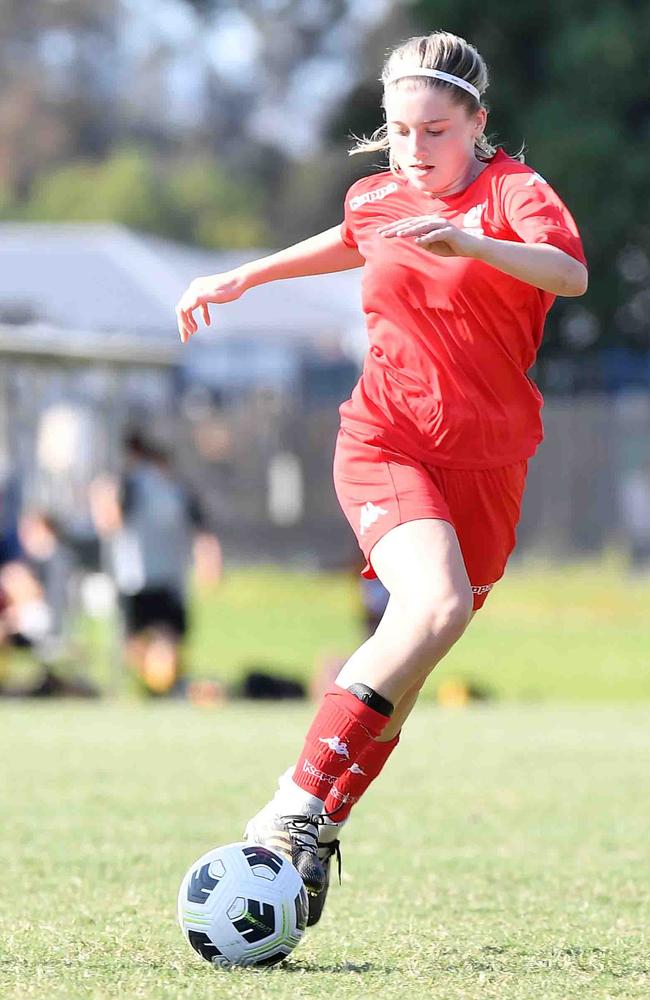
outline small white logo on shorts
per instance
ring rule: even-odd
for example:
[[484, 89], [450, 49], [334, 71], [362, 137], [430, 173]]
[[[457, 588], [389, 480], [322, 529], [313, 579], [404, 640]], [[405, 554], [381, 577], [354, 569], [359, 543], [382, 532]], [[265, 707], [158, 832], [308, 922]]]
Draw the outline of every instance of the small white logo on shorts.
[[489, 585], [472, 586], [472, 592], [477, 595], [482, 595], [488, 593], [493, 588], [494, 584], [487, 584]]
[[333, 751], [338, 755], [349, 759], [348, 745], [337, 736], [329, 738], [319, 738], [319, 741], [324, 743]]
[[351, 773], [356, 774], [362, 775], [366, 776], [366, 772], [356, 763], [353, 763], [349, 769]]
[[388, 511], [370, 502], [366, 502], [362, 507], [360, 513], [360, 532], [362, 536], [381, 516], [387, 515]]

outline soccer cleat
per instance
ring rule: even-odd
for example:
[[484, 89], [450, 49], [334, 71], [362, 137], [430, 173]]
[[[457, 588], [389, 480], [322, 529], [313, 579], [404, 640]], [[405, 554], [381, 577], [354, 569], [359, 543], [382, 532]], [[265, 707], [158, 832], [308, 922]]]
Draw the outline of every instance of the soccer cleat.
[[318, 851], [318, 856], [323, 866], [325, 873], [325, 880], [322, 889], [317, 893], [308, 894], [308, 911], [307, 926], [314, 926], [320, 919], [326, 902], [330, 881], [331, 858], [335, 855], [337, 859], [339, 884], [341, 880], [341, 856], [339, 839], [319, 844]]
[[339, 885], [341, 881], [341, 870], [342, 866], [339, 836], [341, 830], [347, 821], [347, 817], [341, 822], [337, 822], [331, 817], [335, 814], [322, 814], [319, 818], [319, 834], [318, 854], [326, 873], [325, 883], [321, 891], [317, 894], [313, 894], [308, 897], [308, 916], [307, 925], [312, 926], [320, 920], [325, 904], [329, 888], [331, 863], [332, 857], [336, 856], [338, 869]]
[[243, 838], [253, 843], [262, 844], [280, 853], [294, 865], [302, 879], [309, 896], [321, 893], [327, 880], [327, 872], [319, 856], [318, 833], [321, 817], [317, 815], [278, 815], [272, 807], [273, 803], [269, 803], [248, 823]]

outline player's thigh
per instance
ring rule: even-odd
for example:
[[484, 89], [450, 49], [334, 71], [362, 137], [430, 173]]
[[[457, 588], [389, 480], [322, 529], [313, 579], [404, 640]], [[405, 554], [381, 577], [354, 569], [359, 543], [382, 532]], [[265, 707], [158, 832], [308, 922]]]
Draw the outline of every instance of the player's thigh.
[[372, 567], [390, 594], [392, 602], [410, 616], [430, 618], [434, 621], [437, 616], [457, 619], [460, 624], [468, 622], [472, 611], [472, 592], [459, 543], [453, 524], [441, 519], [424, 518], [404, 522], [391, 529], [376, 542], [371, 553]]
[[[363, 574], [368, 577], [377, 574], [392, 595], [404, 589], [418, 592], [423, 588], [444, 589], [440, 576], [462, 581], [462, 559], [453, 526], [453, 520], [444, 493], [423, 464], [410, 456], [376, 439], [364, 440], [341, 429], [338, 436], [334, 464], [334, 484], [340, 504], [354, 531], [368, 564]], [[381, 560], [381, 573], [374, 563]]]
[[503, 575], [509, 557], [516, 543], [516, 529], [519, 519], [528, 463], [524, 460], [505, 467], [482, 470], [457, 470], [431, 469], [433, 479], [448, 502], [451, 519], [454, 523], [474, 596], [474, 609], [480, 608], [495, 584]]
[[388, 617], [393, 620], [397, 604], [421, 626], [430, 620], [432, 632], [438, 631], [438, 624], [453, 617], [455, 626], [468, 618], [471, 608], [471, 590], [449, 508], [444, 493], [422, 463], [376, 439], [363, 440], [341, 429], [338, 437], [334, 465], [334, 481], [339, 502], [354, 531], [368, 564], [363, 575], [377, 575], [391, 595], [393, 608]]

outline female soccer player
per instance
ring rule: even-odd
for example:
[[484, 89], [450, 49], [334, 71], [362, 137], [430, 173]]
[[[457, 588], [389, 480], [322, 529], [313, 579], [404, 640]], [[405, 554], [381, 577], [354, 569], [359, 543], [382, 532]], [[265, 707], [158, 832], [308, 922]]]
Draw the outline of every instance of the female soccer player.
[[367, 560], [364, 576], [378, 576], [391, 596], [377, 631], [349, 659], [316, 714], [295, 767], [284, 775], [275, 796], [247, 826], [246, 837], [283, 851], [294, 861], [310, 894], [310, 924], [319, 919], [327, 890], [331, 855], [339, 849], [336, 837], [351, 808], [382, 769], [429, 673], [458, 639], [503, 572], [514, 543], [528, 463], [542, 437], [540, 393], [527, 375], [540, 345], [545, 317], [556, 296], [580, 296], [588, 287], [585, 260], [576, 224], [558, 196], [539, 173], [486, 142], [487, 112], [481, 101], [488, 84], [486, 65], [474, 47], [451, 33], [438, 32], [406, 41], [389, 54], [382, 75], [386, 124], [351, 152], [388, 150], [390, 170], [359, 179], [346, 194], [344, 223], [285, 250], [224, 273], [194, 280], [176, 308], [181, 339], [185, 342], [197, 331], [196, 310], [210, 323], [208, 304], [231, 302], [249, 288], [267, 281], [363, 267], [363, 304], [370, 344], [360, 381], [343, 405], [334, 463], [335, 489]]

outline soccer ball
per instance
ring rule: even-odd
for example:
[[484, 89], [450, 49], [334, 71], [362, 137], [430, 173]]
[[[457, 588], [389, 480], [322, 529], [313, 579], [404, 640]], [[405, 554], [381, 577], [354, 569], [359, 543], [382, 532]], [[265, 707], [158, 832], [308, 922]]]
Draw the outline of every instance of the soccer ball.
[[276, 852], [264, 846], [243, 842], [216, 848], [202, 855], [190, 868], [183, 879], [178, 893], [178, 919], [182, 930], [190, 944], [201, 957], [215, 966], [272, 966], [284, 960], [300, 942], [307, 924], [308, 902], [303, 882], [293, 865]]

